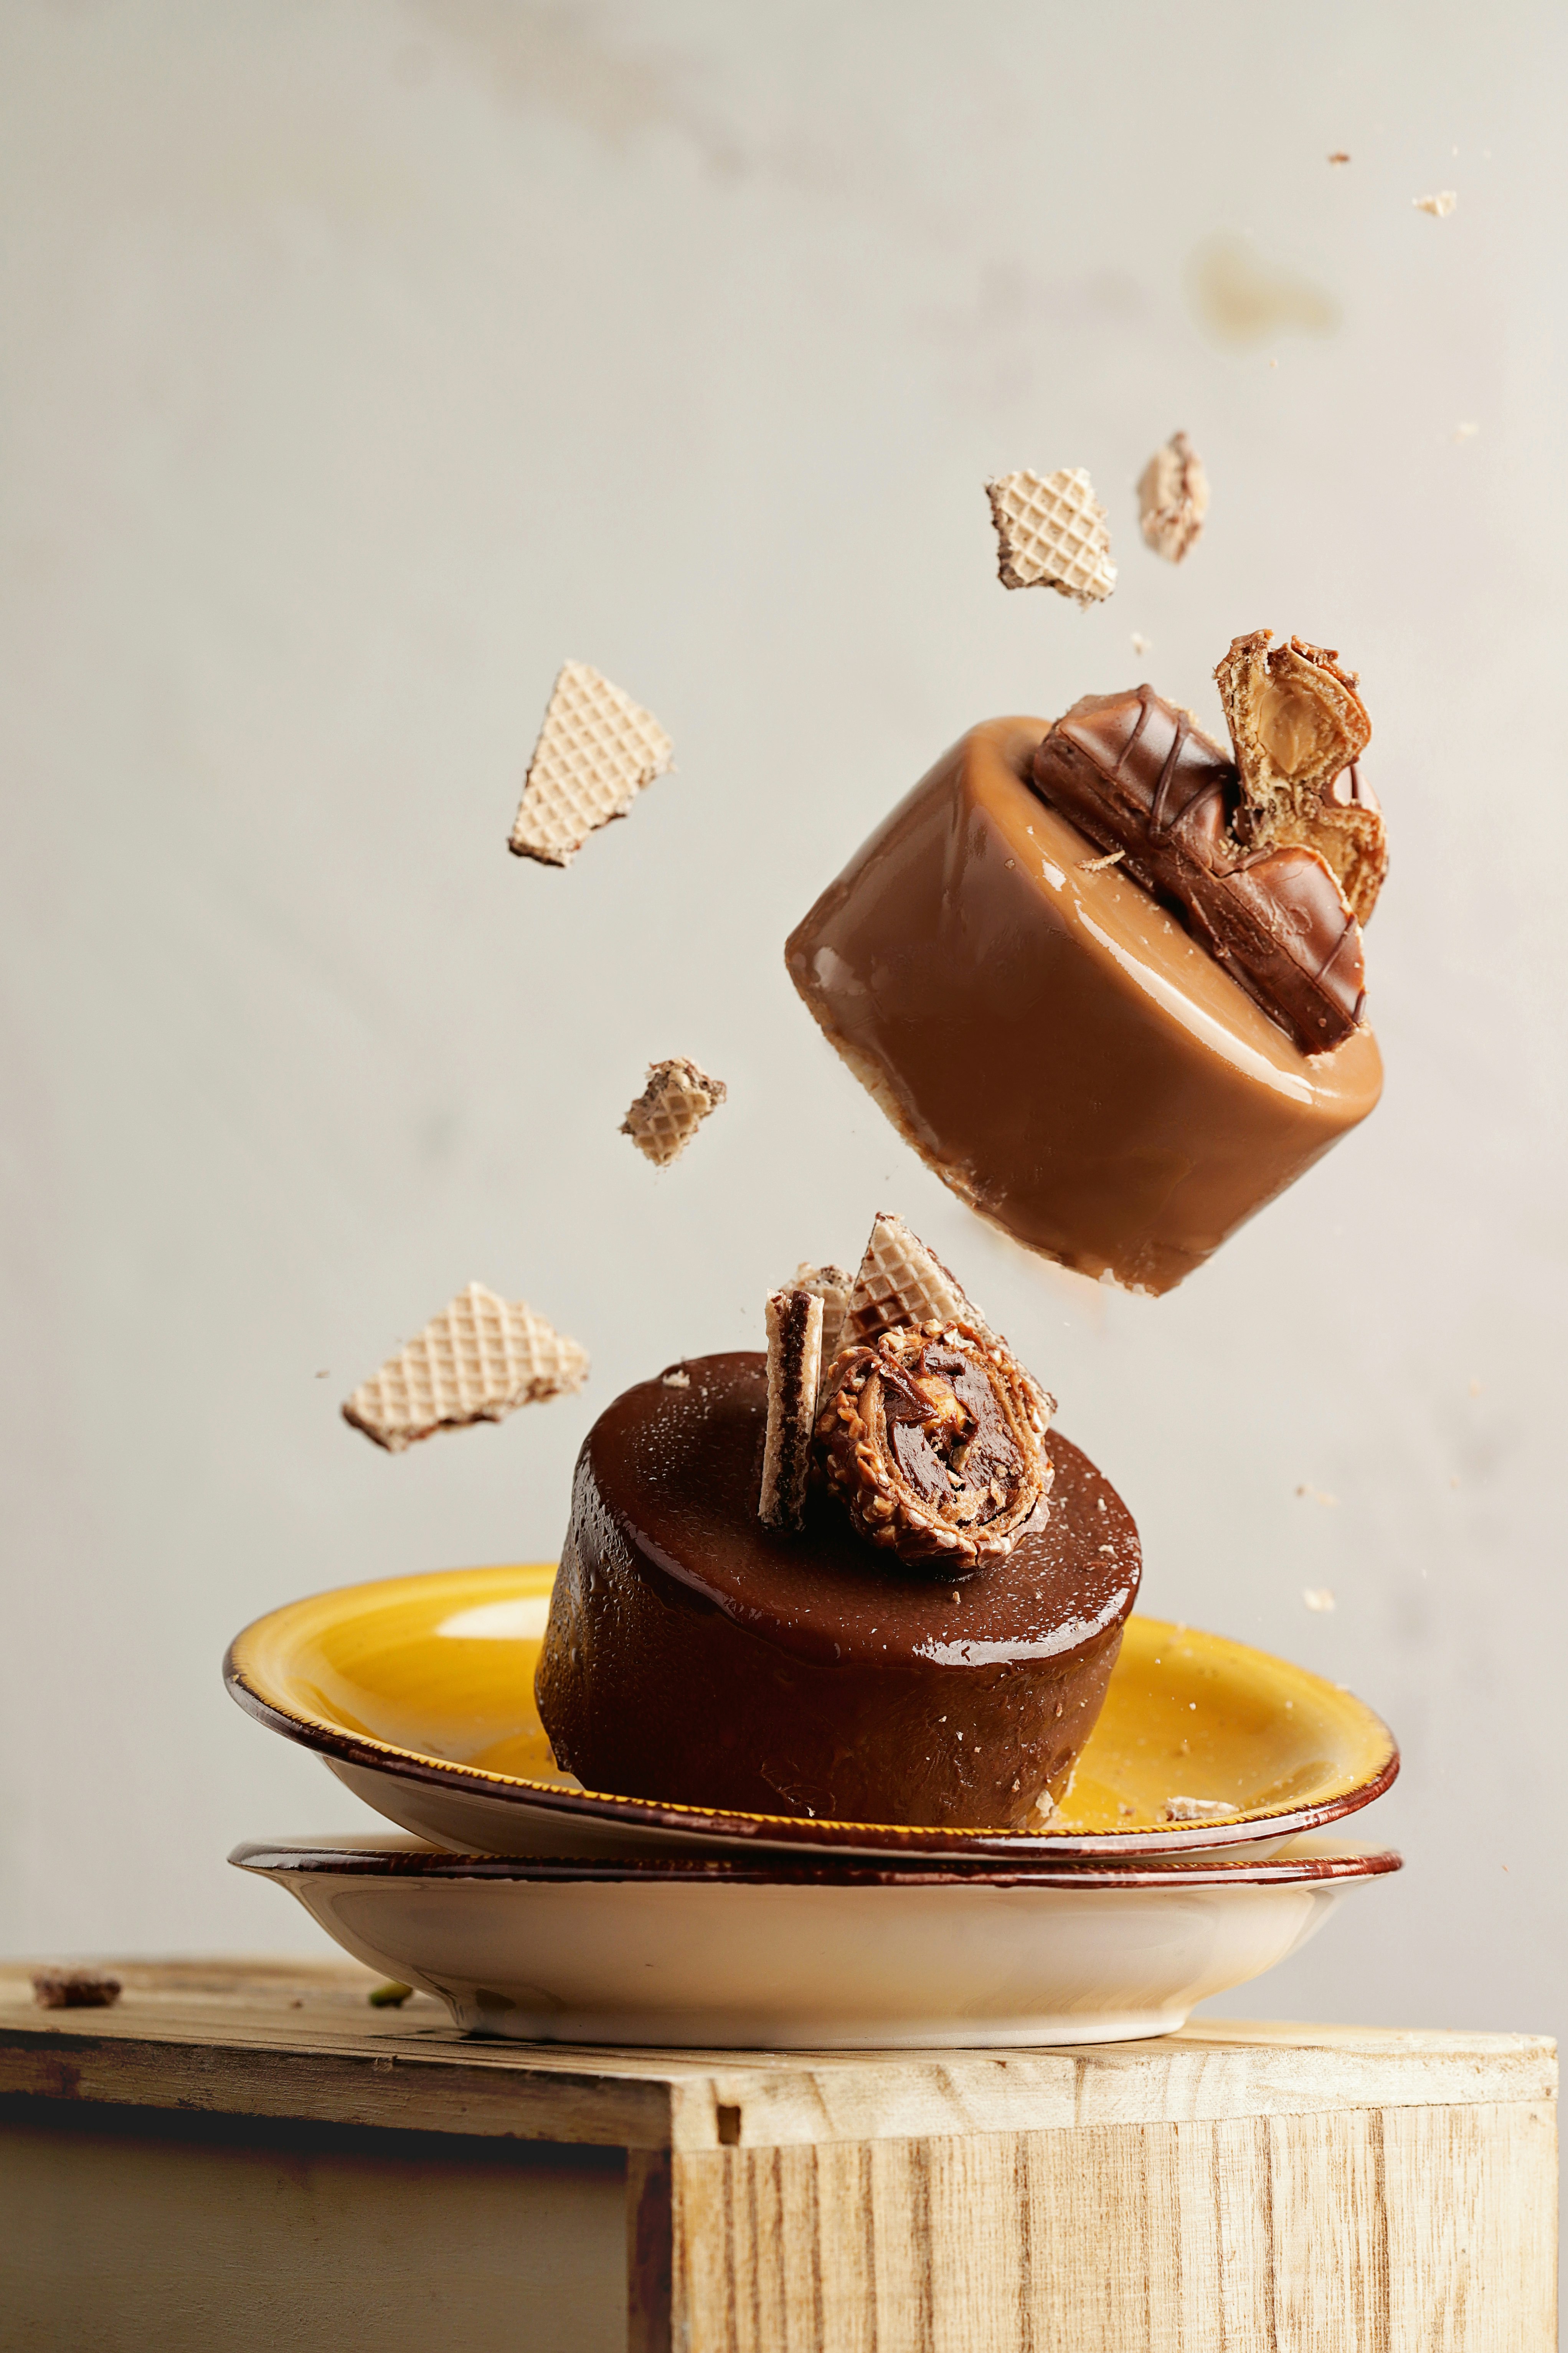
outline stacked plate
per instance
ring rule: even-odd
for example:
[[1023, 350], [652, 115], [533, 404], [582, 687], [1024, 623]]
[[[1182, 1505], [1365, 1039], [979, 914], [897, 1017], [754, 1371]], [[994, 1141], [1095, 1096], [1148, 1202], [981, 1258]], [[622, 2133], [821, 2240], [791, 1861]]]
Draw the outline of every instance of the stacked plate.
[[1397, 1854], [1321, 1833], [1386, 1790], [1399, 1767], [1388, 1728], [1345, 1690], [1241, 1644], [1146, 1618], [1131, 1619], [1100, 1721], [1049, 1832], [1013, 1834], [726, 1813], [590, 1791], [556, 1768], [533, 1703], [533, 1676], [554, 1570], [542, 1565], [457, 1571], [359, 1586], [290, 1605], [253, 1624], [232, 1645], [224, 1669], [230, 1693], [259, 1722], [308, 1747], [404, 1836], [242, 1844], [230, 1860], [288, 1888], [345, 1949], [381, 1972], [440, 1997], [460, 2028], [535, 2040], [710, 2047], [809, 2048], [1042, 2044], [1115, 2040], [1172, 2031], [1203, 1998], [1238, 1986], [1300, 1948], [1347, 1892], [1399, 1869]]

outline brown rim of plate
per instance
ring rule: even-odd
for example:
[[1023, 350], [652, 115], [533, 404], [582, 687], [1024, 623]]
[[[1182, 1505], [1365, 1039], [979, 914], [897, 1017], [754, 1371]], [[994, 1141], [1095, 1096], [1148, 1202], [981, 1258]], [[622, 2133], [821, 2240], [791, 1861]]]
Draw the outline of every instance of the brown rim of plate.
[[1388, 1755], [1377, 1773], [1351, 1790], [1314, 1805], [1239, 1812], [1235, 1820], [1087, 1833], [1038, 1833], [838, 1821], [823, 1818], [742, 1813], [582, 1790], [437, 1759], [279, 1707], [257, 1691], [237, 1657], [251, 1628], [237, 1636], [224, 1657], [224, 1682], [235, 1702], [265, 1726], [322, 1755], [366, 1770], [561, 1816], [623, 1823], [638, 1831], [742, 1841], [764, 1847], [802, 1846], [879, 1854], [900, 1853], [1056, 1862], [1075, 1858], [1172, 1855], [1289, 1836], [1333, 1823], [1375, 1800], [1389, 1789], [1401, 1768], [1398, 1746], [1385, 1724]]
[[1009, 1869], [952, 1868], [920, 1864], [890, 1869], [852, 1862], [781, 1863], [772, 1868], [748, 1858], [656, 1857], [645, 1859], [503, 1858], [423, 1849], [338, 1849], [246, 1840], [226, 1859], [235, 1867], [258, 1873], [454, 1882], [623, 1883], [653, 1880], [713, 1884], [924, 1887], [931, 1885], [1117, 1890], [1202, 1886], [1300, 1884], [1387, 1875], [1403, 1868], [1403, 1857], [1395, 1850], [1353, 1850], [1345, 1853], [1216, 1860], [1178, 1858], [1116, 1865], [1028, 1864]]

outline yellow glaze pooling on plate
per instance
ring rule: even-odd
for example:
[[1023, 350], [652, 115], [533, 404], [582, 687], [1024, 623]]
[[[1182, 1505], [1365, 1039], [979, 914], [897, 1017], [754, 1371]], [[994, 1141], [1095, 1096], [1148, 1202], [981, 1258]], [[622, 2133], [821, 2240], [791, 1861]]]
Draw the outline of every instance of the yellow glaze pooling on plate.
[[[533, 1673], [555, 1571], [549, 1564], [434, 1573], [343, 1588], [296, 1603], [257, 1621], [234, 1644], [233, 1671], [261, 1702], [304, 1725], [363, 1736], [407, 1754], [549, 1788], [580, 1786], [556, 1770], [532, 1702]], [[1130, 1832], [1165, 1823], [1166, 1803], [1178, 1797], [1221, 1802], [1244, 1816], [1321, 1806], [1363, 1787], [1387, 1768], [1394, 1749], [1385, 1725], [1351, 1694], [1297, 1666], [1220, 1637], [1138, 1616], [1130, 1619], [1103, 1711], [1055, 1827], [1064, 1834]]]

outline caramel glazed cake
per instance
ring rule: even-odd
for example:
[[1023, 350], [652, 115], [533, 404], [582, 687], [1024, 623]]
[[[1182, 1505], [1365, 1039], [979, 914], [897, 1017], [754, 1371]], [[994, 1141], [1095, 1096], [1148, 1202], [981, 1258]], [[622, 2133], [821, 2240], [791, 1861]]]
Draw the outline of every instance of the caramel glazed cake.
[[560, 1765], [598, 1790], [730, 1811], [1009, 1831], [1044, 1829], [1097, 1719], [1142, 1573], [1138, 1532], [1122, 1501], [1079, 1450], [1047, 1427], [1052, 1404], [932, 1255], [895, 1219], [881, 1217], [858, 1278], [808, 1266], [768, 1302], [768, 1349], [690, 1359], [622, 1394], [589, 1431], [576, 1467], [571, 1520], [535, 1681], [540, 1714]]
[[1170, 1289], [1373, 1110], [1383, 1066], [1365, 1017], [1363, 934], [1387, 867], [1383, 818], [1357, 765], [1372, 731], [1353, 678], [1330, 650], [1261, 631], [1236, 640], [1215, 672], [1233, 741], [1232, 759], [1150, 686], [1081, 700], [1060, 720], [1000, 719], [973, 728], [875, 831], [789, 937], [785, 959], [795, 987], [836, 1049], [906, 1138], [956, 1194], [1029, 1248], [1084, 1272], [1156, 1293]]

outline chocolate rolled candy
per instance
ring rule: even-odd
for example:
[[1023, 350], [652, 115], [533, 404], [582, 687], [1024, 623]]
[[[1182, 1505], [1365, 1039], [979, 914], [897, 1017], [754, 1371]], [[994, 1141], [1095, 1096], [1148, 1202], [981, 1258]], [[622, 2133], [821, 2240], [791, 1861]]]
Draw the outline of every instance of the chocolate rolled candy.
[[891, 1550], [905, 1565], [952, 1577], [1005, 1557], [1042, 1511], [1052, 1472], [1044, 1455], [1040, 1392], [1002, 1345], [966, 1324], [935, 1323], [884, 1330], [870, 1345], [849, 1347], [831, 1368], [816, 1424], [816, 1452], [825, 1481], [866, 1541]]
[[1231, 830], [1241, 796], [1237, 770], [1182, 712], [1144, 686], [1122, 694], [1084, 698], [1053, 727], [1034, 754], [1030, 773], [1037, 790], [1095, 842], [1121, 855], [1128, 873], [1173, 908], [1269, 1016], [1279, 1022], [1309, 1055], [1336, 1047], [1356, 1029], [1365, 997], [1361, 930], [1322, 855], [1300, 844], [1249, 855]]
[[[1374, 1108], [1382, 1066], [1372, 1031], [1359, 1023], [1331, 1050], [1310, 1054], [1250, 996], [1237, 969], [1162, 900], [1153, 870], [1100, 830], [1089, 835], [1035, 790], [1032, 762], [1050, 723], [1015, 717], [984, 723], [963, 736], [859, 849], [788, 939], [785, 959], [795, 986], [835, 1047], [910, 1144], [957, 1195], [1030, 1248], [1084, 1271], [1156, 1293], [1169, 1290]], [[1202, 827], [1223, 831], [1225, 760], [1200, 742], [1192, 754], [1216, 766], [1214, 795], [1193, 794], [1183, 840], [1195, 860]], [[1297, 985], [1303, 966], [1254, 904], [1240, 910]], [[1342, 1008], [1350, 984], [1340, 967], [1310, 984]]]
[[766, 1359], [755, 1352], [687, 1359], [686, 1388], [652, 1379], [626, 1391], [595, 1422], [577, 1461], [571, 1516], [535, 1681], [540, 1711], [558, 1761], [591, 1788], [682, 1804], [861, 1822], [1019, 1830], [1038, 1827], [1037, 1801], [1059, 1798], [1099, 1714], [1142, 1570], [1137, 1528], [1117, 1493], [1071, 1441], [1053, 1431], [1051, 1507], [1005, 1553], [963, 1579], [910, 1571], [890, 1549], [866, 1544], [835, 1498], [817, 1488], [806, 1496], [804, 1529], [789, 1535], [763, 1525], [756, 1505], [769, 1404]]

